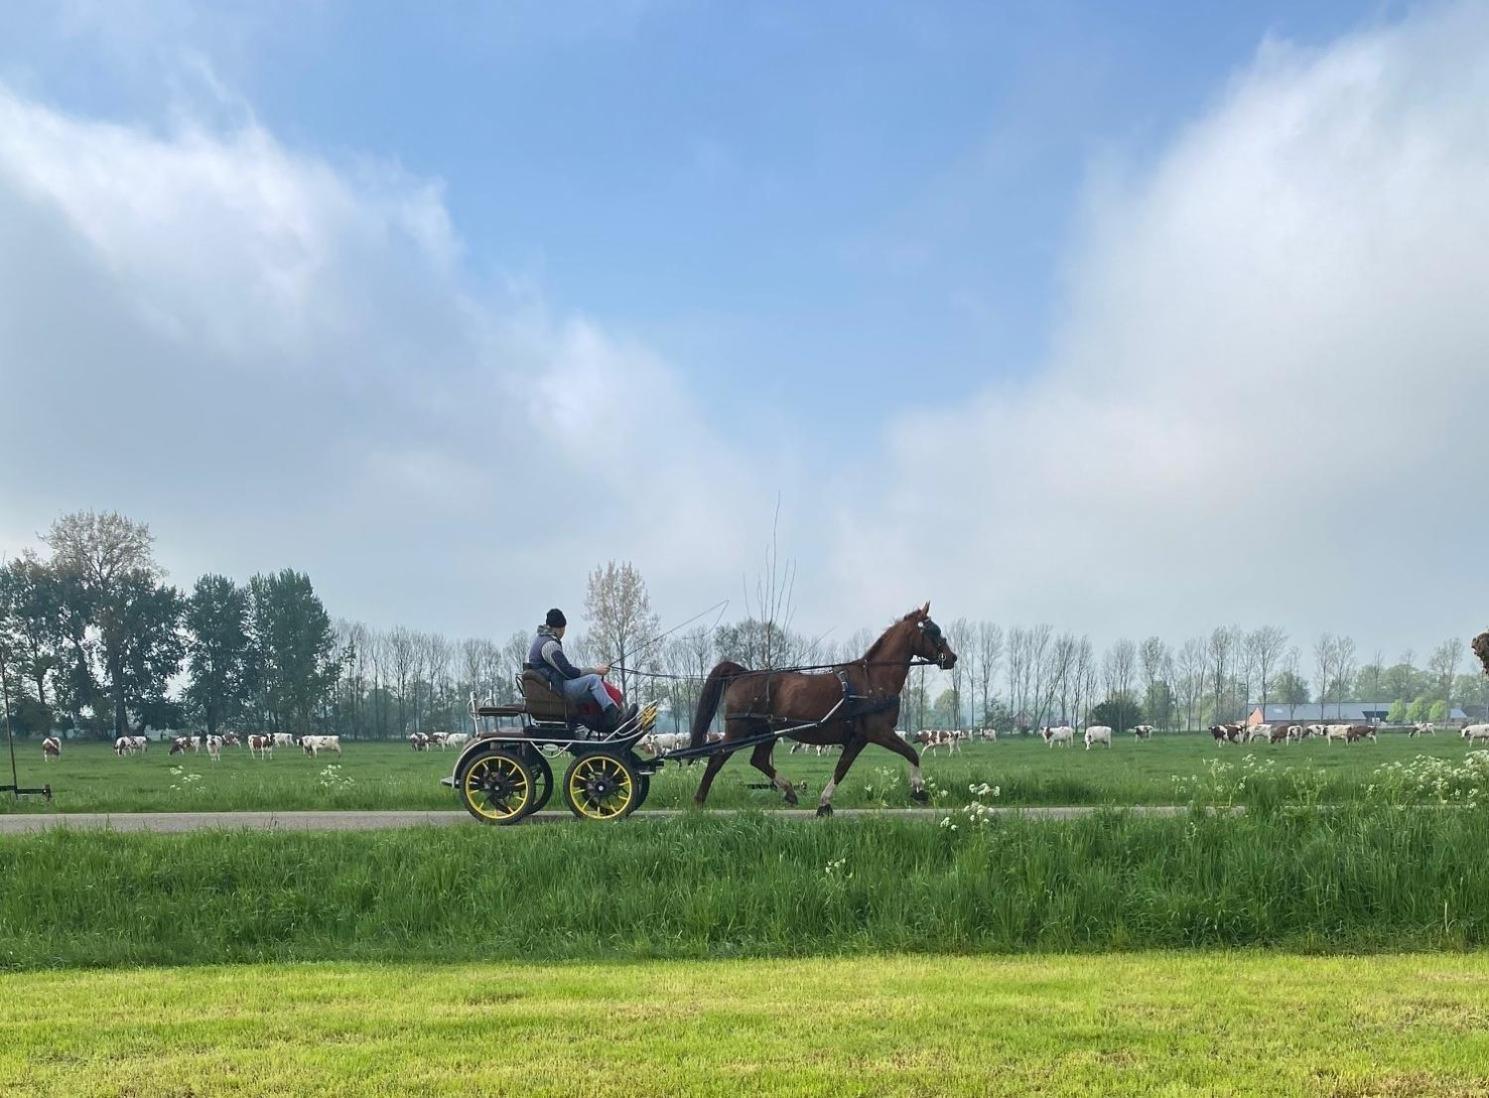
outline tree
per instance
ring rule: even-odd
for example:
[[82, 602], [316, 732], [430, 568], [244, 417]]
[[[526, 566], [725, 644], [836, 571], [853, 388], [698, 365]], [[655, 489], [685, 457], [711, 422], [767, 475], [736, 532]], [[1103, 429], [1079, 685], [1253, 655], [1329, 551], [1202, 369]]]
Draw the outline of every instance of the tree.
[[180, 671], [185, 645], [179, 626], [185, 609], [185, 600], [176, 588], [158, 582], [149, 572], [139, 571], [128, 573], [116, 583], [108, 621], [114, 638], [105, 642], [105, 650], [110, 656], [107, 685], [116, 702], [115, 727], [129, 733], [128, 714], [134, 714], [140, 727], [178, 728], [182, 720], [181, 707], [167, 696], [171, 680]]
[[1407, 723], [1413, 723], [1426, 722], [1429, 718], [1431, 700], [1424, 695], [1414, 699], [1408, 708], [1407, 715]]
[[1311, 695], [1309, 684], [1292, 667], [1279, 672], [1273, 685], [1273, 696], [1278, 703], [1289, 707], [1289, 718], [1296, 706], [1308, 703]]
[[[1122, 699], [1132, 703], [1132, 680], [1136, 669], [1137, 651], [1136, 645], [1130, 640], [1124, 638], [1115, 642], [1105, 655], [1103, 667], [1108, 699]], [[1113, 725], [1118, 732], [1123, 731], [1127, 725]]]
[[1247, 635], [1247, 644], [1257, 676], [1256, 686], [1260, 689], [1260, 700], [1264, 708], [1269, 702], [1274, 678], [1286, 651], [1287, 633], [1276, 626], [1265, 626]]
[[287, 568], [275, 574], [253, 576], [249, 583], [251, 635], [255, 670], [260, 700], [276, 730], [310, 731], [313, 718], [334, 686], [337, 675], [331, 622], [307, 575]]
[[991, 724], [995, 696], [994, 684], [996, 672], [1003, 652], [1003, 634], [1001, 628], [994, 623], [983, 621], [977, 624], [976, 646], [978, 654], [978, 664], [981, 674], [981, 723]]
[[1232, 681], [1237, 643], [1238, 629], [1218, 626], [1210, 635], [1206, 649], [1209, 683], [1213, 696], [1212, 712], [1216, 720], [1222, 720], [1226, 715], [1225, 695]]
[[1196, 713], [1200, 700], [1204, 696], [1206, 687], [1207, 666], [1204, 641], [1200, 638], [1189, 638], [1180, 649], [1176, 661], [1177, 681], [1180, 700], [1185, 713], [1185, 727], [1189, 729], [1196, 727]]
[[62, 651], [65, 644], [63, 586], [55, 570], [29, 553], [0, 568], [0, 633], [8, 634], [18, 676], [34, 688], [36, 701], [43, 707], [49, 707], [48, 686], [54, 671], [62, 661]]
[[1397, 698], [1390, 706], [1387, 717], [1388, 724], [1396, 725], [1403, 725], [1409, 722], [1409, 704], [1402, 698]]
[[1314, 665], [1321, 716], [1323, 712], [1322, 706], [1328, 701], [1333, 684], [1336, 678], [1336, 643], [1332, 634], [1323, 633], [1314, 644]]
[[1342, 716], [1342, 704], [1355, 677], [1357, 665], [1356, 648], [1354, 640], [1347, 636], [1339, 636], [1335, 643], [1335, 672], [1336, 716]]
[[[152, 537], [147, 526], [113, 512], [100, 514], [90, 511], [65, 515], [56, 520], [43, 540], [53, 551], [52, 567], [69, 579], [78, 604], [73, 608], [70, 632], [78, 649], [88, 621], [98, 627], [106, 691], [113, 704], [113, 729], [116, 736], [128, 734], [131, 680], [137, 689], [145, 685], [125, 667], [132, 658], [138, 669], [142, 651], [161, 656], [160, 636], [130, 637], [129, 622], [166, 627], [174, 634], [175, 622], [148, 611], [165, 612], [171, 600], [161, 595], [156, 582], [163, 573], [151, 554]], [[84, 629], [78, 629], [78, 617], [84, 618]]]
[[936, 698], [931, 710], [931, 726], [940, 729], [954, 729], [959, 727], [957, 694], [954, 688], [946, 688]]
[[1107, 698], [1093, 708], [1090, 715], [1091, 723], [1110, 727], [1118, 732], [1143, 722], [1143, 708], [1136, 701], [1125, 695]]
[[187, 664], [191, 678], [185, 692], [186, 701], [201, 718], [208, 735], [215, 735], [223, 722], [233, 717], [248, 699], [251, 685], [250, 676], [249, 600], [247, 592], [224, 575], [205, 575], [198, 579], [186, 604], [185, 612]]
[[1440, 699], [1436, 699], [1431, 704], [1429, 709], [1428, 720], [1435, 722], [1440, 722], [1447, 720], [1449, 709], [1447, 701]]
[[639, 572], [630, 562], [618, 563], [611, 561], [590, 573], [586, 601], [586, 609], [590, 625], [590, 640], [602, 654], [602, 659], [620, 665], [620, 686], [623, 694], [627, 687], [627, 664], [658, 631], [658, 620], [652, 611], [646, 585]]
[[1429, 669], [1433, 677], [1433, 686], [1434, 696], [1444, 701], [1452, 701], [1450, 694], [1463, 648], [1462, 640], [1454, 638], [1444, 642], [1434, 650], [1429, 661]]

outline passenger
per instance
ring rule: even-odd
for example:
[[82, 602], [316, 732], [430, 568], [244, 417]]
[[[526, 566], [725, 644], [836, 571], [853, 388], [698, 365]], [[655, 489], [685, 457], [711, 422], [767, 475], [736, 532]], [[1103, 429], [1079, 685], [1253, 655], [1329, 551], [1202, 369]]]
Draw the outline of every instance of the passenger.
[[637, 705], [622, 706], [620, 693], [603, 680], [609, 669], [608, 663], [589, 669], [576, 668], [568, 660], [562, 649], [562, 639], [566, 630], [566, 619], [561, 610], [555, 608], [548, 611], [544, 625], [540, 626], [531, 645], [525, 667], [542, 675], [552, 689], [574, 705], [593, 701], [600, 713], [596, 730], [605, 733], [612, 732], [636, 715]]

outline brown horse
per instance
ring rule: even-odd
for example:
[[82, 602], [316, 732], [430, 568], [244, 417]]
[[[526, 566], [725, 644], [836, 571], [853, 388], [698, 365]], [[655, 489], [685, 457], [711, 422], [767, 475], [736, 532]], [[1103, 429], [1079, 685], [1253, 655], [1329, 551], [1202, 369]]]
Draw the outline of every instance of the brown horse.
[[[949, 670], [958, 660], [938, 626], [929, 618], [929, 603], [891, 625], [859, 661], [837, 665], [824, 673], [752, 671], [730, 661], [720, 662], [707, 676], [691, 731], [691, 746], [701, 746], [721, 701], [724, 705], [724, 750], [711, 755], [694, 801], [703, 805], [713, 780], [729, 755], [728, 744], [798, 725], [827, 721], [791, 734], [789, 738], [808, 744], [841, 745], [843, 749], [833, 776], [821, 793], [817, 815], [831, 815], [833, 793], [864, 746], [873, 742], [906, 758], [909, 768], [912, 799], [926, 801], [918, 753], [895, 733], [900, 699], [912, 660], [918, 657]], [[789, 783], [778, 777], [771, 761], [774, 740], [755, 745], [750, 760], [794, 806], [798, 801]]]

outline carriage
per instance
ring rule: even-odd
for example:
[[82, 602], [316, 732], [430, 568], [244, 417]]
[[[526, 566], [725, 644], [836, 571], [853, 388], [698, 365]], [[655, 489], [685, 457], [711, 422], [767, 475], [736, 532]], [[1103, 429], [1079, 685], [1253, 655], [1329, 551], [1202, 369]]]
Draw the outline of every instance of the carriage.
[[[568, 759], [558, 783], [565, 804], [578, 818], [614, 821], [638, 809], [649, 794], [650, 778], [661, 766], [661, 758], [638, 755], [636, 745], [654, 726], [659, 708], [652, 703], [607, 735], [593, 731], [585, 722], [591, 715], [553, 691], [539, 674], [527, 669], [518, 678], [522, 701], [506, 705], [478, 705], [472, 695], [469, 711], [478, 728], [475, 736], [457, 757], [452, 773], [441, 781], [454, 789], [461, 805], [482, 823], [512, 824], [547, 806], [554, 789], [554, 766]], [[516, 726], [502, 727], [503, 720], [516, 720]]]
[[[593, 731], [594, 716], [564, 700], [537, 671], [525, 669], [517, 679], [522, 701], [507, 705], [469, 705], [478, 730], [442, 783], [454, 789], [461, 805], [482, 823], [513, 824], [546, 806], [554, 790], [554, 763], [569, 758], [558, 784], [567, 807], [581, 819], [615, 820], [633, 813], [647, 799], [651, 779], [666, 762], [708, 758], [694, 804], [703, 805], [714, 776], [730, 754], [750, 748], [750, 761], [793, 806], [798, 802], [794, 787], [777, 773], [769, 756], [781, 738], [845, 746], [831, 779], [823, 789], [816, 814], [832, 815], [831, 797], [860, 750], [871, 742], [903, 757], [909, 768], [911, 800], [926, 802], [919, 755], [894, 732], [908, 669], [927, 664], [950, 670], [958, 658], [930, 616], [928, 603], [893, 623], [860, 660], [847, 663], [752, 670], [727, 660], [719, 662], [702, 681], [692, 744], [643, 758], [635, 749], [656, 723], [659, 708], [653, 703], [608, 732]], [[723, 707], [723, 740], [706, 742], [700, 734]], [[501, 727], [503, 719], [516, 720], [516, 727]]]

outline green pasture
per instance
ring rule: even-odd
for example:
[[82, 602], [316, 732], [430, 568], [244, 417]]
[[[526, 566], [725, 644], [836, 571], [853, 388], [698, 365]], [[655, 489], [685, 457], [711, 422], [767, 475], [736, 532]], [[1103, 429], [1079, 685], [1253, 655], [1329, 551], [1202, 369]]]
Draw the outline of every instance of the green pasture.
[[1475, 1095], [1489, 1092], [1489, 962], [1485, 955], [1344, 957], [1210, 952], [1033, 958], [873, 956], [845, 959], [627, 964], [285, 965], [30, 973], [0, 977], [0, 1092], [13, 1095], [335, 1095], [840, 1095]]
[[79, 830], [0, 838], [0, 968], [326, 961], [638, 960], [915, 952], [956, 954], [1257, 946], [1312, 952], [1474, 949], [1489, 943], [1489, 810], [1364, 805], [1220, 815], [1201, 811], [1160, 819], [1116, 811], [1057, 822], [951, 814], [944, 825], [887, 816], [799, 822], [770, 813], [694, 814], [567, 827], [436, 828], [330, 833], [216, 831], [170, 835]]
[[[923, 767], [939, 805], [967, 804], [972, 784], [997, 786], [999, 803], [1095, 805], [1184, 803], [1191, 779], [1204, 776], [1211, 761], [1267, 760], [1278, 795], [1342, 802], [1360, 798], [1382, 764], [1427, 757], [1461, 762], [1468, 750], [1461, 739], [1446, 734], [1416, 739], [1389, 732], [1377, 743], [1342, 745], [1313, 740], [1297, 745], [1215, 746], [1207, 735], [1164, 735], [1142, 744], [1123, 737], [1111, 749], [1049, 748], [1035, 737], [1009, 737], [995, 744], [973, 743], [954, 756], [942, 751], [927, 756]], [[165, 744], [154, 744], [144, 756], [117, 758], [108, 744], [67, 742], [61, 759], [46, 765], [37, 744], [21, 743], [22, 784], [50, 783], [56, 791], [54, 812], [366, 809], [443, 809], [456, 807], [453, 794], [437, 783], [453, 764], [455, 751], [416, 753], [401, 744], [351, 741], [341, 757], [308, 758], [298, 751], [280, 747], [272, 760], [251, 759], [245, 749], [227, 749], [220, 764], [198, 754], [168, 756]], [[900, 807], [910, 804], [904, 763], [883, 749], [871, 746], [862, 752], [834, 800], [839, 807]], [[714, 785], [710, 806], [776, 808], [782, 801], [774, 791], [748, 788], [765, 781], [741, 753], [730, 760]], [[836, 755], [790, 754], [788, 743], [776, 748], [775, 763], [792, 782], [804, 783], [803, 800], [812, 804], [836, 763]], [[702, 767], [671, 765], [654, 781], [647, 808], [687, 806], [696, 790]], [[47, 811], [41, 804], [0, 798], [0, 811]]]

